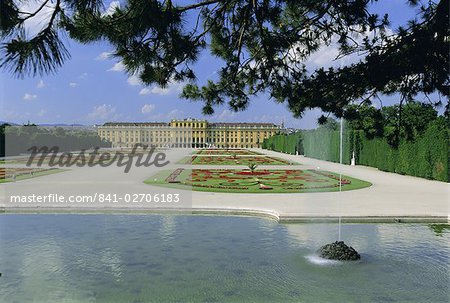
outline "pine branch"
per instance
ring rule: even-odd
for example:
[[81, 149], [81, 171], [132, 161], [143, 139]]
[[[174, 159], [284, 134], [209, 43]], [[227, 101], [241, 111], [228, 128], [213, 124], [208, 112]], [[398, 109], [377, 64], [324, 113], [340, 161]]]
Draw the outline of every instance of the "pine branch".
[[0, 68], [5, 68], [14, 74], [20, 77], [27, 75], [36, 76], [55, 72], [57, 68], [61, 66], [70, 56], [68, 51], [56, 32], [53, 28], [57, 16], [61, 11], [61, 0], [57, 0], [54, 10], [46, 27], [32, 39], [27, 40], [23, 31], [17, 38], [8, 43], [4, 44], [2, 48], [6, 54], [0, 64]]
[[177, 11], [183, 12], [194, 9], [206, 6], [220, 2], [222, 1], [220, 0], [207, 0], [209, 1], [205, 1], [194, 4], [176, 8]]
[[25, 14], [28, 15], [24, 18], [21, 18], [21, 23], [22, 23], [28, 19], [29, 19], [35, 16], [48, 4], [49, 0], [46, 0], [41, 4], [35, 12], [31, 13], [27, 12], [23, 12], [19, 11], [20, 14]]

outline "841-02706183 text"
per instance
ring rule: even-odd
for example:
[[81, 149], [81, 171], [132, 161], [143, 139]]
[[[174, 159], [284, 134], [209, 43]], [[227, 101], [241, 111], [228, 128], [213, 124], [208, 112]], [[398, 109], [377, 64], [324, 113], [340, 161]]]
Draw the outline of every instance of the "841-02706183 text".
[[120, 202], [133, 203], [180, 203], [180, 194], [170, 194], [172, 193], [164, 194], [157, 194], [143, 193], [139, 194], [135, 193], [133, 194], [126, 194], [122, 195], [114, 194], [98, 194], [98, 202], [103, 203], [103, 202], [114, 203]]

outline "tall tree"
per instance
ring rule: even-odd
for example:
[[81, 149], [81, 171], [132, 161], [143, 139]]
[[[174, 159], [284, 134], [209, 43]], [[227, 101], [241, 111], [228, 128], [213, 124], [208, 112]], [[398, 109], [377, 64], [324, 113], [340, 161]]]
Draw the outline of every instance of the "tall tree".
[[384, 127], [382, 111], [370, 105], [364, 103], [360, 105], [350, 105], [347, 107], [345, 117], [350, 121], [349, 124], [350, 128], [356, 130], [363, 130], [367, 138], [372, 139], [375, 137], [383, 136], [384, 132]]
[[[138, 75], [143, 83], [164, 86], [171, 81], [194, 81], [184, 87], [183, 97], [204, 101], [204, 113], [212, 114], [216, 105], [227, 102], [233, 110], [245, 110], [251, 96], [267, 91], [277, 102], [285, 102], [295, 116], [301, 116], [306, 109], [315, 108], [340, 116], [344, 115], [348, 105], [356, 101], [367, 101], [379, 94], [401, 93], [403, 101], [408, 101], [418, 94], [437, 92], [447, 100], [449, 95], [449, 0], [433, 1], [404, 0], [420, 11], [414, 19], [391, 35], [386, 29], [389, 23], [388, 17], [370, 13], [370, 4], [378, 0], [207, 0], [178, 2], [169, 0], [128, 0], [111, 12], [105, 12], [102, 0], [41, 0], [35, 11], [23, 12], [20, 5], [27, 1], [2, 0], [0, 4], [0, 34], [3, 41], [1, 67], [19, 76], [54, 72], [71, 56], [60, 37], [65, 32], [81, 43], [108, 41], [114, 49], [114, 56], [120, 58], [129, 73]], [[361, 61], [342, 67], [307, 71], [304, 61], [322, 46], [337, 42], [342, 57], [356, 52], [366, 54]], [[225, 62], [218, 74], [220, 78], [199, 88], [194, 82], [196, 75], [191, 64], [197, 61], [199, 53], [206, 48]], [[44, 8], [51, 10], [47, 23], [37, 35], [28, 38], [23, 25], [30, 19], [35, 18]], [[354, 40], [356, 35], [363, 37], [362, 41]]]
[[384, 122], [383, 122], [385, 129], [385, 135], [391, 145], [396, 146], [402, 138], [413, 142], [417, 137], [419, 135], [423, 133], [431, 122], [437, 119], [438, 113], [431, 104], [425, 104], [415, 101], [407, 103], [405, 106], [400, 107], [399, 105], [390, 106], [382, 108], [382, 113]]

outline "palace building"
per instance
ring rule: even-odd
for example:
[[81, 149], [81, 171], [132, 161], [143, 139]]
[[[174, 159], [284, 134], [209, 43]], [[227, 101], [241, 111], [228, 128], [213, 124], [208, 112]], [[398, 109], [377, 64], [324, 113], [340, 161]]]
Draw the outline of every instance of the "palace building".
[[158, 147], [192, 147], [239, 148], [256, 148], [260, 147], [264, 139], [274, 135], [282, 131], [283, 125], [279, 126], [271, 123], [210, 123], [206, 120], [186, 119], [181, 120], [173, 120], [169, 123], [161, 122], [140, 122], [136, 123], [124, 122], [109, 122], [97, 127], [98, 135], [103, 139], [112, 143], [112, 147], [132, 147], [136, 144], [143, 144]]

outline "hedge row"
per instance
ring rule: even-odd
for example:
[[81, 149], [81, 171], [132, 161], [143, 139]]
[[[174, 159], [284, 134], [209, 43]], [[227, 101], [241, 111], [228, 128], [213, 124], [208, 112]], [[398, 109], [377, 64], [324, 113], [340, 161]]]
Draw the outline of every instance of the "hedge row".
[[[443, 119], [438, 119], [429, 125], [426, 131], [413, 142], [407, 141], [402, 141], [397, 148], [391, 147], [384, 138], [367, 139], [362, 131], [345, 131], [343, 135], [343, 163], [350, 164], [353, 151], [358, 165], [372, 166], [385, 171], [443, 181], [450, 182], [450, 170], [449, 163], [450, 159], [449, 142], [450, 130]], [[339, 131], [322, 129], [308, 130], [290, 135], [277, 135], [265, 140], [262, 148], [293, 154], [302, 154], [308, 157], [335, 162], [339, 162]]]
[[[334, 162], [340, 162], [340, 132], [335, 130], [318, 129], [316, 130], [311, 130], [303, 131], [302, 134], [303, 147], [304, 155], [308, 157]], [[344, 130], [343, 137], [343, 163], [350, 164], [351, 160], [350, 133]]]
[[446, 182], [450, 182], [449, 165], [449, 132], [444, 123], [440, 121], [436, 121], [429, 126], [426, 131], [413, 142], [402, 141], [397, 149], [390, 146], [387, 142], [385, 138], [376, 138], [372, 140], [368, 140], [361, 131], [353, 132], [355, 156], [357, 164], [370, 166], [385, 171], [437, 180]]
[[265, 149], [277, 151], [290, 154], [302, 154], [302, 148], [301, 139], [302, 137], [300, 131], [289, 135], [283, 134], [273, 136], [264, 140], [262, 146], [263, 149]]
[[[339, 162], [339, 131], [331, 131], [324, 129], [319, 129], [315, 130], [308, 130], [288, 135], [284, 134], [276, 135], [266, 139], [263, 141], [262, 148], [290, 154], [301, 154], [310, 157], [335, 162]], [[347, 148], [345, 148], [349, 143], [349, 137], [345, 136], [344, 143], [344, 148], [343, 163], [350, 164], [350, 156]]]

